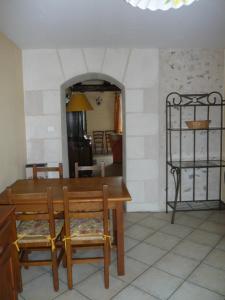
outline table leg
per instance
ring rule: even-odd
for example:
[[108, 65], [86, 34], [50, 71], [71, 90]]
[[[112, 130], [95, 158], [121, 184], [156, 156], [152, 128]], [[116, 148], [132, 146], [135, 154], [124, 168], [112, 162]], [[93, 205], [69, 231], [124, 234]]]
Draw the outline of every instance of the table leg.
[[123, 203], [117, 203], [116, 206], [116, 226], [117, 232], [116, 230], [117, 242], [117, 271], [120, 276], [125, 274], [124, 257], [125, 253], [124, 252], [124, 210]]

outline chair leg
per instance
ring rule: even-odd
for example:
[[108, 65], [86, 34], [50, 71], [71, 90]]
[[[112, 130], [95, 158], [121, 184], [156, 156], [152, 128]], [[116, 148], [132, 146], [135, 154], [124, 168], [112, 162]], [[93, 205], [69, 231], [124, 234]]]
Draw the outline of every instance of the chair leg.
[[110, 253], [110, 249], [108, 241], [106, 241], [106, 243], [104, 245], [104, 284], [106, 289], [110, 288], [109, 287], [109, 269]]
[[66, 254], [66, 258], [67, 272], [68, 288], [71, 289], [73, 288], [72, 270], [72, 252], [71, 245], [68, 245], [67, 247]]
[[[29, 254], [32, 252], [29, 250], [24, 250], [23, 254], [22, 255], [23, 260], [28, 261], [29, 259]], [[29, 269], [29, 266], [24, 266], [25, 269]]]
[[58, 269], [57, 254], [57, 249], [56, 249], [51, 253], [52, 257], [52, 268], [53, 278], [53, 282], [54, 290], [57, 291], [58, 291], [59, 287]]

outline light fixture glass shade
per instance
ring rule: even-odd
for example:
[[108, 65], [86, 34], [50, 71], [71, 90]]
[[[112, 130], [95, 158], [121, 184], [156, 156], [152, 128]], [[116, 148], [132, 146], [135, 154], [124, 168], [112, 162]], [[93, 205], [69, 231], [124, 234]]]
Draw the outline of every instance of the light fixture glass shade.
[[91, 104], [89, 102], [85, 94], [81, 93], [73, 93], [71, 97], [69, 103], [67, 104], [66, 111], [69, 112], [73, 112], [86, 111], [93, 110], [93, 108]]
[[195, 0], [124, 0], [128, 3], [135, 7], [137, 7], [143, 9], [149, 9], [153, 11], [158, 10], [167, 10], [171, 8], [177, 9], [184, 5], [188, 5], [192, 4]]

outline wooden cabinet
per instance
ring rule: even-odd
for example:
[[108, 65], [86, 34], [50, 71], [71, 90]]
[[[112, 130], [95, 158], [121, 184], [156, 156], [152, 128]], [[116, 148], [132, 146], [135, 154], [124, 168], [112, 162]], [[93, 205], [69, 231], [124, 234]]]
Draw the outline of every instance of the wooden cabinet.
[[0, 206], [0, 300], [16, 300], [18, 299], [17, 295], [19, 290], [20, 282], [20, 274], [19, 267], [18, 254], [15, 245], [12, 244], [16, 239], [16, 225], [14, 213], [14, 206]]

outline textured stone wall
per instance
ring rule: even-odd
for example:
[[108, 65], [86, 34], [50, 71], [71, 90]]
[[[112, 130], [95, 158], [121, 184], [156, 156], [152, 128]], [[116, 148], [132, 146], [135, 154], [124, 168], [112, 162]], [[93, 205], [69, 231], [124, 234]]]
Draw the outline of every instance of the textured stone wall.
[[[224, 50], [192, 49], [166, 49], [160, 51], [160, 126], [160, 143], [161, 147], [160, 156], [160, 186], [161, 188], [160, 199], [165, 199], [165, 177], [164, 173], [165, 167], [165, 117], [166, 97], [170, 92], [189, 93], [203, 93], [217, 91], [223, 94], [224, 80]], [[191, 170], [187, 171], [182, 172], [183, 184], [182, 194], [184, 200], [192, 199], [192, 191], [191, 187], [193, 175]], [[197, 188], [196, 198], [200, 199], [204, 199], [205, 195], [206, 184], [205, 169], [197, 170], [196, 176]], [[217, 185], [219, 178], [219, 174], [216, 170], [211, 170], [209, 186], [209, 197], [212, 199], [218, 195]], [[192, 159], [192, 139], [189, 132], [183, 138], [183, 145], [182, 150], [183, 154], [183, 158]], [[206, 133], [200, 132], [198, 137], [197, 152], [197, 156], [200, 160], [205, 158], [206, 140]], [[219, 140], [217, 132], [213, 132], [210, 139], [211, 146], [210, 151], [212, 158], [217, 156], [219, 149]], [[215, 126], [219, 119], [219, 111], [215, 110], [210, 117], [212, 120], [211, 126]], [[204, 119], [204, 109], [199, 114], [199, 119]], [[188, 110], [184, 118], [190, 119]], [[170, 182], [170, 186], [173, 186], [173, 182]], [[172, 189], [171, 192], [171, 199], [173, 196]], [[177, 135], [176, 141], [179, 139]], [[178, 153], [174, 156], [178, 157]]]

